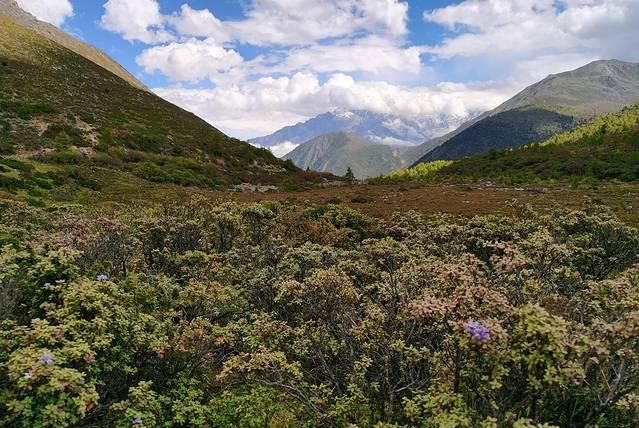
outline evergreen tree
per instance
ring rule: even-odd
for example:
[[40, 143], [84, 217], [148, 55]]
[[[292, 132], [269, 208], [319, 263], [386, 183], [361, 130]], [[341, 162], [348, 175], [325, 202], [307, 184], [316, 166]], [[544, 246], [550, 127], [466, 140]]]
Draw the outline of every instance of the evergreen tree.
[[349, 166], [344, 177], [347, 181], [351, 182], [355, 180], [355, 177], [352, 170], [350, 166]]

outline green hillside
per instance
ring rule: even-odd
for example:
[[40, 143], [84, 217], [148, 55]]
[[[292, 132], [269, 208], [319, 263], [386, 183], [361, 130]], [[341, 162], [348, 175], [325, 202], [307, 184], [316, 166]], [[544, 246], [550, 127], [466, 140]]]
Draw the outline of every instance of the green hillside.
[[410, 169], [396, 172], [376, 182], [399, 182], [415, 180], [438, 181], [462, 181], [493, 180], [507, 184], [560, 180], [610, 180], [633, 181], [639, 180], [639, 104], [635, 104], [617, 113], [600, 116], [572, 131], [559, 134], [543, 142], [512, 149], [500, 150], [490, 150], [487, 154], [469, 157], [451, 162], [439, 161], [418, 165]]
[[343, 176], [350, 166], [356, 178], [361, 179], [387, 174], [393, 170], [401, 168], [404, 164], [400, 150], [389, 146], [369, 143], [351, 134], [344, 132], [338, 132], [319, 136], [299, 146], [284, 158], [292, 160], [299, 168], [328, 172]]
[[100, 50], [71, 36], [53, 25], [39, 20], [24, 10], [17, 4], [15, 0], [0, 0], [0, 15], [3, 15], [14, 22], [39, 34], [97, 64], [131, 84], [131, 85], [141, 89], [146, 89], [144, 85], [121, 65]]
[[0, 184], [6, 190], [39, 195], [64, 185], [95, 190], [111, 186], [117, 180], [130, 182], [136, 177], [150, 182], [225, 188], [235, 183], [278, 184], [285, 180], [302, 181], [314, 177], [300, 171], [291, 163], [277, 159], [269, 152], [228, 137], [199, 118], [148, 92], [135, 87], [105, 69], [43, 36], [0, 15], [0, 153], [1, 159]]
[[543, 143], [535, 144], [512, 150], [494, 151], [478, 157], [466, 158], [453, 163], [441, 170], [442, 175], [476, 178], [494, 178], [518, 183], [542, 180], [564, 180], [574, 178], [590, 178], [598, 180], [611, 180], [634, 181], [639, 179], [639, 103], [618, 113], [602, 116], [570, 132], [558, 135]]

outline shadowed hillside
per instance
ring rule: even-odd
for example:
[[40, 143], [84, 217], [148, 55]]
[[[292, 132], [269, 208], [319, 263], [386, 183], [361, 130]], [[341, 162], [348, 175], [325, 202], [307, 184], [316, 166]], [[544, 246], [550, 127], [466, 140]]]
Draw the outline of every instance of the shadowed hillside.
[[617, 180], [631, 182], [639, 180], [639, 104], [635, 104], [617, 113], [600, 116], [572, 131], [559, 134], [542, 143], [536, 143], [521, 147], [502, 150], [491, 149], [487, 154], [468, 157], [455, 161], [436, 161], [419, 164], [410, 169], [397, 171], [387, 176], [372, 181], [379, 183], [395, 183], [411, 181], [473, 181], [494, 180], [502, 184], [519, 184], [558, 180], [580, 182]]

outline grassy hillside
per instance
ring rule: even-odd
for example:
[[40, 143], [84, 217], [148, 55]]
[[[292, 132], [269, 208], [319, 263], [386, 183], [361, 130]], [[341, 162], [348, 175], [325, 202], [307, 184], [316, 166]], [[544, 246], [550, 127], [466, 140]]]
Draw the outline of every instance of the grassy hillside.
[[399, 182], [416, 180], [429, 181], [464, 180], [494, 180], [508, 184], [560, 180], [610, 180], [633, 181], [639, 180], [639, 103], [624, 109], [620, 112], [601, 116], [569, 132], [559, 134], [543, 142], [513, 149], [499, 150], [490, 150], [487, 154], [465, 158], [454, 162], [441, 161], [418, 165], [410, 169], [396, 172], [375, 182]]
[[[3, 166], [0, 171], [3, 188], [13, 191], [24, 191], [39, 195], [63, 184], [96, 190], [108, 186], [118, 177], [134, 176], [153, 182], [210, 187], [225, 187], [231, 184], [245, 182], [276, 185], [285, 180], [302, 181], [313, 177], [300, 171], [291, 163], [277, 159], [269, 152], [228, 137], [197, 117], [146, 91], [137, 88], [89, 60], [0, 15], [0, 154]], [[113, 173], [101, 174], [105, 169]]]
[[588, 178], [598, 180], [613, 180], [632, 181], [639, 180], [639, 104], [624, 109], [621, 113], [602, 116], [570, 132], [555, 136], [546, 142], [512, 150], [494, 151], [478, 157], [462, 159], [442, 169], [439, 173], [446, 176], [456, 176], [474, 178], [493, 178], [517, 183], [544, 180], [563, 180], [577, 178]]
[[137, 88], [146, 89], [144, 85], [130, 73], [126, 69], [100, 50], [81, 41], [73, 37], [51, 24], [40, 21], [30, 14], [25, 11], [17, 4], [15, 0], [0, 0], [0, 15], [4, 15], [8, 18], [20, 25], [29, 29], [82, 56], [113, 73]]
[[309, 168], [313, 170], [328, 172], [342, 176], [346, 173], [347, 168], [351, 168], [356, 178], [362, 179], [386, 174], [395, 169], [401, 168], [403, 164], [401, 154], [398, 149], [385, 145], [371, 144], [351, 134], [343, 132], [338, 132], [317, 137], [299, 146], [284, 158], [292, 160], [299, 167], [303, 169]]

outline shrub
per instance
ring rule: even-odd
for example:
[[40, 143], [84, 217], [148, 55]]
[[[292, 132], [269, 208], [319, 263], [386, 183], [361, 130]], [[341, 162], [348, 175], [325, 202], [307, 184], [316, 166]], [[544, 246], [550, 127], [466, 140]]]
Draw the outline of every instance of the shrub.
[[237, 204], [197, 198], [167, 205], [83, 212], [68, 208], [40, 209], [13, 202], [0, 202], [0, 424], [21, 427], [110, 426], [219, 427], [341, 426], [378, 427], [442, 427], [633, 426], [639, 415], [639, 232], [621, 223], [604, 208], [588, 201], [581, 210], [563, 209], [542, 213], [514, 204], [510, 217], [453, 218], [445, 215], [424, 218], [415, 213], [398, 213], [391, 219], [375, 220], [347, 207], [333, 205], [307, 208], [281, 204]]

